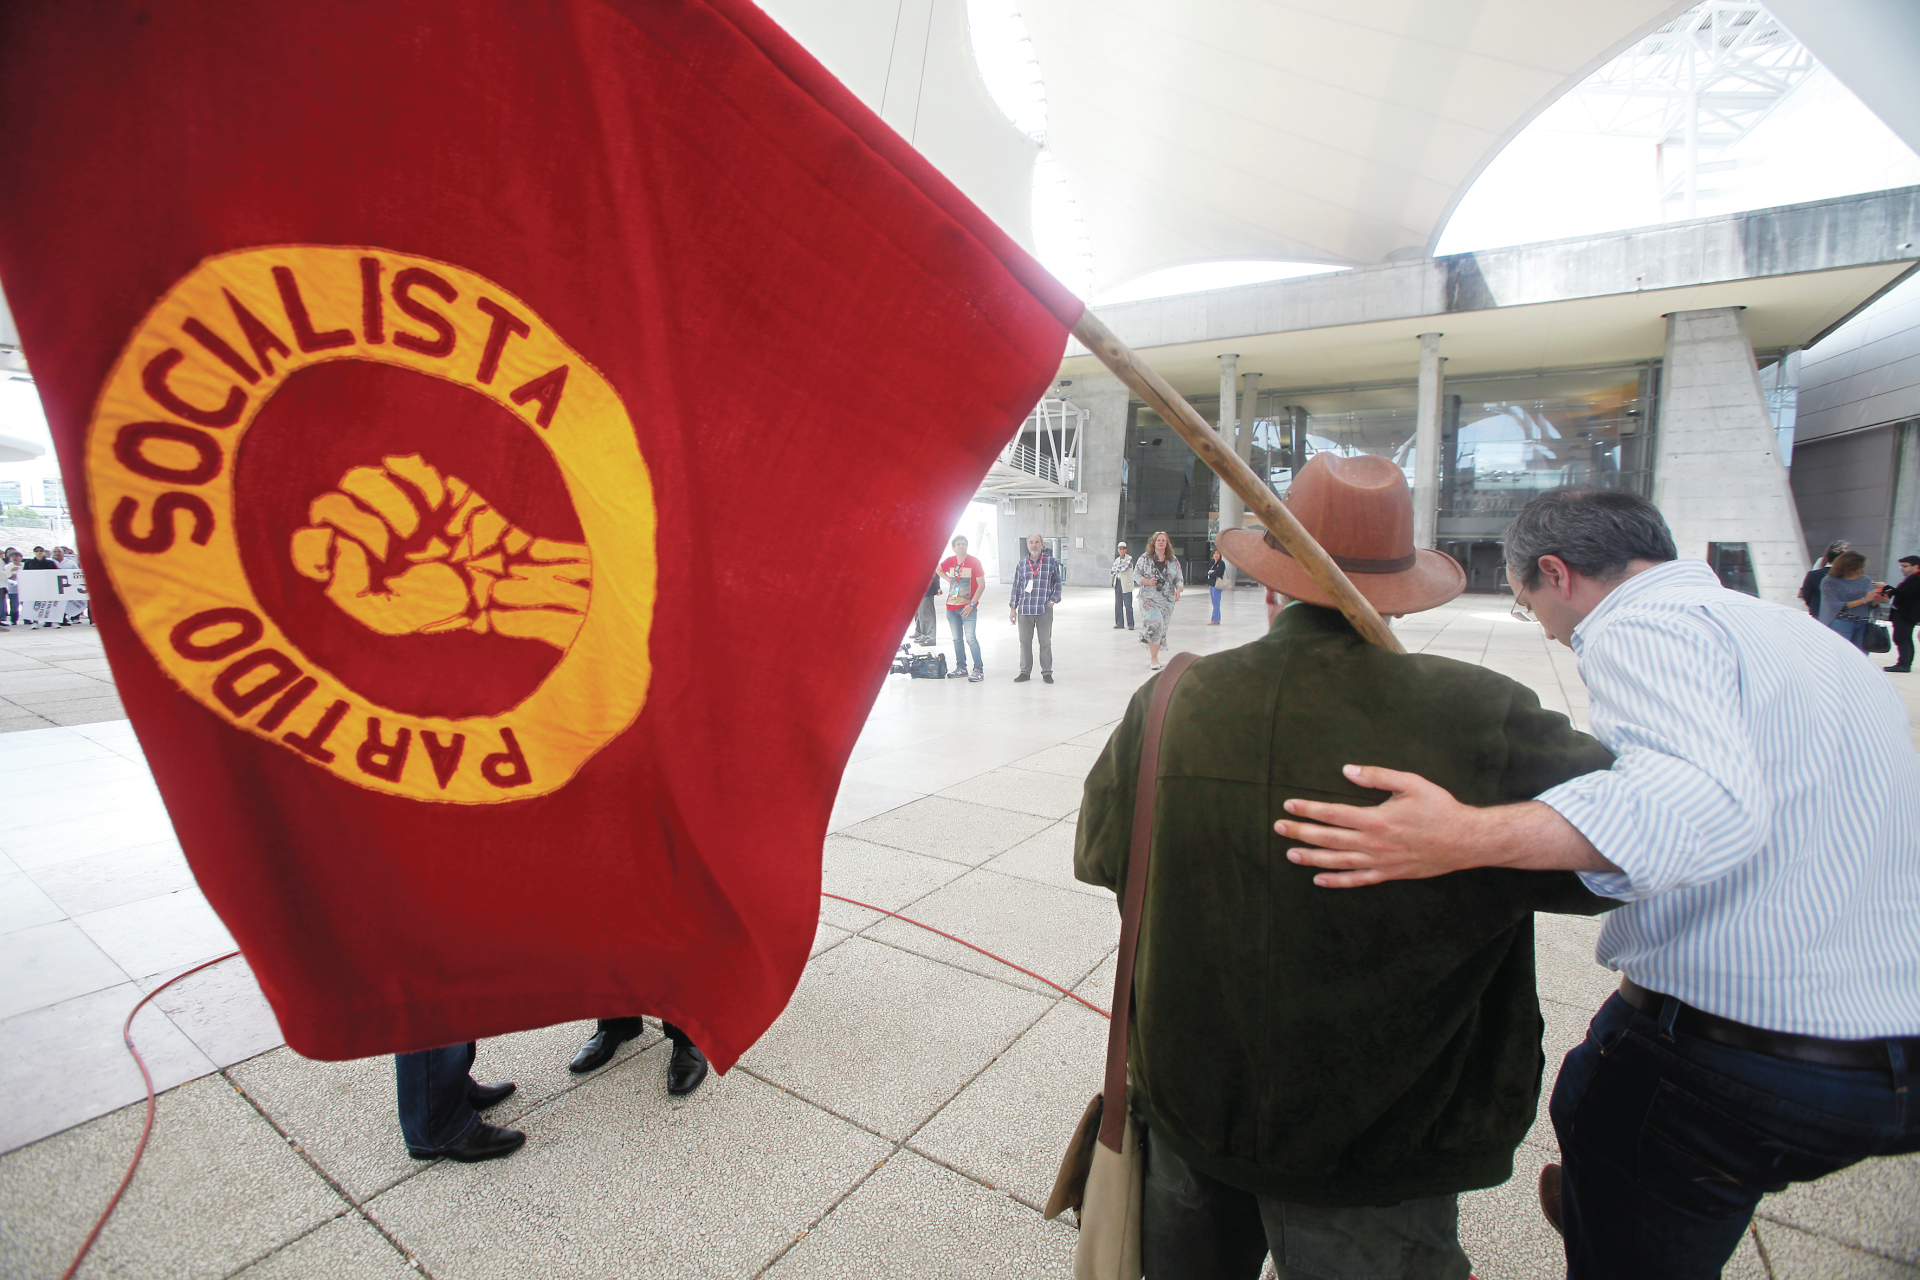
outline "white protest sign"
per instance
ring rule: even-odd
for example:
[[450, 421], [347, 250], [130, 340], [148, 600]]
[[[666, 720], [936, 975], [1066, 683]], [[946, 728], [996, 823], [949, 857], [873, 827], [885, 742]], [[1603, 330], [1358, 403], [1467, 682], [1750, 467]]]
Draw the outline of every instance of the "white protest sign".
[[67, 568], [47, 569], [21, 569], [17, 576], [22, 613], [37, 622], [53, 622], [65, 615], [76, 615], [85, 610], [87, 590], [83, 572], [76, 565]]

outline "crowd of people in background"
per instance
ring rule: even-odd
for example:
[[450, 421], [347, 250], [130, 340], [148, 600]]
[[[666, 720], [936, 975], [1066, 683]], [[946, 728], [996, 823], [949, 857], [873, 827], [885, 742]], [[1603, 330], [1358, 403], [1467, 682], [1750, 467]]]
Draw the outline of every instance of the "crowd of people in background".
[[34, 546], [30, 557], [12, 546], [0, 551], [0, 575], [4, 575], [5, 597], [0, 603], [0, 630], [9, 630], [12, 626], [37, 627], [66, 627], [78, 622], [91, 621], [86, 598], [82, 596], [66, 601], [43, 617], [22, 616], [20, 572], [32, 570], [79, 570], [78, 554], [73, 548], [61, 545], [52, 547]]
[[[1805, 579], [1799, 597], [1816, 618], [1869, 655], [1895, 650], [1895, 662], [1883, 669], [1895, 673], [1912, 672], [1914, 624], [1920, 620], [1920, 553], [1904, 556], [1897, 562], [1902, 576], [1894, 583], [1868, 578], [1866, 557], [1853, 549], [1846, 540], [1833, 541]], [[1878, 609], [1887, 605], [1892, 637], [1880, 628]]]

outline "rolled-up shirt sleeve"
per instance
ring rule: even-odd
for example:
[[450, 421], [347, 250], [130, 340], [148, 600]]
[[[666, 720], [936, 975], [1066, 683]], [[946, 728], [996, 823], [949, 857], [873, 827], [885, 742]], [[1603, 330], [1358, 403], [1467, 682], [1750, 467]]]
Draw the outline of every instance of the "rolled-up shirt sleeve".
[[1624, 615], [1613, 619], [1581, 652], [1581, 670], [1595, 701], [1594, 731], [1616, 754], [1614, 766], [1555, 786], [1538, 796], [1583, 834], [1620, 873], [1581, 873], [1589, 889], [1600, 895], [1628, 901], [1714, 881], [1759, 853], [1768, 831], [1772, 798], [1741, 726], [1742, 707], [1738, 664], [1732, 649], [1708, 617]]

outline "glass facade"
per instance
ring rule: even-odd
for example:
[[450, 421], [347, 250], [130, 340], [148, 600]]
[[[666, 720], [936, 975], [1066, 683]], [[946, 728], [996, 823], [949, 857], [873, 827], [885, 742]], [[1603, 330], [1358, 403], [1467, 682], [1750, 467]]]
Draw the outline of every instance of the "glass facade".
[[[1470, 591], [1505, 591], [1501, 539], [1506, 525], [1525, 503], [1541, 492], [1574, 485], [1624, 489], [1650, 496], [1658, 366], [1650, 363], [1617, 368], [1449, 379], [1444, 386], [1438, 545], [1467, 567]], [[1296, 453], [1303, 462], [1318, 452], [1392, 457], [1413, 479], [1417, 390], [1411, 381], [1400, 384], [1262, 393], [1252, 464], [1284, 496], [1291, 484]], [[1126, 447], [1120, 533], [1135, 551], [1155, 529], [1167, 530], [1183, 560], [1204, 562], [1217, 518], [1219, 483], [1171, 428], [1145, 406], [1133, 407]], [[1203, 417], [1217, 421], [1218, 397], [1191, 401]]]

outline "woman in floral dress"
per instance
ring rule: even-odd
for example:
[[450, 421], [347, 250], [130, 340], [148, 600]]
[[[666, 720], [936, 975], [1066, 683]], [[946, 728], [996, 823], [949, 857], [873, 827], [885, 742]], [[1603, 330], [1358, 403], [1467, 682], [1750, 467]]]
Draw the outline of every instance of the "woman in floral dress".
[[1148, 644], [1151, 670], [1160, 670], [1159, 651], [1167, 642], [1167, 631], [1173, 609], [1184, 589], [1183, 575], [1178, 560], [1173, 554], [1167, 533], [1159, 530], [1149, 541], [1147, 549], [1136, 562], [1133, 574], [1138, 585], [1142, 643]]

